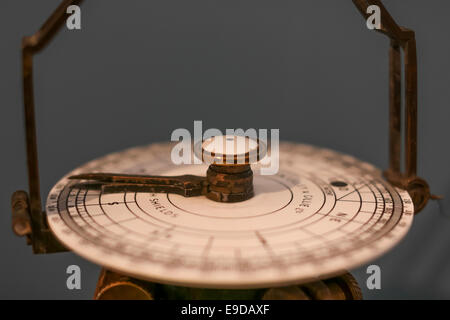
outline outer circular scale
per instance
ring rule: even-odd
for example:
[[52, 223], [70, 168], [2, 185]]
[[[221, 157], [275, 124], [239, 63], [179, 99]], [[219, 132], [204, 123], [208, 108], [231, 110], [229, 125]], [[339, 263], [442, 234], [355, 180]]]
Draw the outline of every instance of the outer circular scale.
[[84, 258], [115, 271], [142, 279], [161, 283], [210, 288], [258, 288], [297, 284], [338, 274], [368, 262], [389, 250], [406, 234], [413, 220], [413, 204], [407, 192], [393, 187], [382, 178], [380, 171], [369, 164], [330, 150], [292, 143], [280, 143], [280, 168], [278, 174], [270, 176], [258, 175], [258, 165], [253, 167], [255, 196], [247, 201], [236, 203], [222, 203], [212, 201], [203, 196], [187, 198], [178, 195], [128, 192], [103, 194], [98, 184], [68, 180], [68, 176], [88, 172], [110, 172], [161, 175], [195, 174], [204, 176], [208, 165], [173, 165], [169, 159], [173, 144], [158, 144], [130, 149], [94, 160], [71, 172], [57, 183], [51, 191], [47, 200], [48, 223], [56, 236], [63, 244]]

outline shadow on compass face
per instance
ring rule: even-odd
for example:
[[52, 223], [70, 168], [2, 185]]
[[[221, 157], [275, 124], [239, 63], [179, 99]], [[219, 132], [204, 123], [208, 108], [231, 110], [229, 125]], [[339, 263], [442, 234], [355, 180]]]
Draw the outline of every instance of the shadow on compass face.
[[254, 183], [255, 195], [250, 199], [242, 202], [230, 203], [225, 203], [212, 201], [203, 196], [191, 198], [187, 198], [177, 195], [169, 194], [168, 199], [174, 206], [186, 212], [200, 216], [222, 218], [245, 218], [262, 216], [274, 213], [286, 207], [292, 200], [292, 191], [286, 186], [276, 180], [260, 177], [254, 177]]
[[[187, 198], [174, 194], [168, 194], [168, 198], [172, 205], [183, 211], [196, 215], [208, 217], [227, 218], [242, 218], [255, 217], [273, 213], [285, 207], [291, 202], [293, 197], [292, 192], [286, 184], [270, 176], [262, 176], [254, 175], [254, 186], [255, 194], [252, 198], [242, 202], [228, 203], [218, 202], [210, 200], [203, 196]], [[163, 173], [169, 175], [191, 174], [198, 175], [204, 175], [208, 166], [202, 165], [192, 166], [181, 166]]]

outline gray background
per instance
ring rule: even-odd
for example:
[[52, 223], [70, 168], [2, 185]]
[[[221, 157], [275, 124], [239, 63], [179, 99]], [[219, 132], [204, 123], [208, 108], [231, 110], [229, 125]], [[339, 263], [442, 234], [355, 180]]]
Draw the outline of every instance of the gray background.
[[[348, 153], [383, 168], [387, 165], [388, 41], [384, 36], [370, 31], [350, 0], [225, 0], [151, 0], [95, 0], [82, 5], [82, 31], [63, 30], [46, 50], [35, 58], [35, 85], [42, 197], [46, 199], [47, 193], [59, 178], [70, 170], [93, 158], [131, 146], [169, 140], [174, 128], [193, 128], [193, 120], [203, 120], [204, 128], [280, 128], [281, 138], [324, 146]], [[14, 190], [27, 188], [20, 74], [20, 38], [35, 32], [61, 1], [1, 0], [0, 5], [0, 113], [1, 152], [0, 281], [0, 298], [67, 299], [91, 298], [99, 271], [98, 267], [70, 253], [40, 256], [33, 255], [22, 239], [15, 237], [10, 228], [10, 196]], [[416, 30], [419, 62], [419, 174], [429, 180], [433, 193], [446, 196], [442, 207], [450, 206], [449, 153], [450, 47], [448, 20], [450, 2], [442, 0], [389, 0], [384, 3], [399, 23]], [[375, 262], [382, 269], [382, 290], [370, 291], [365, 288], [366, 266], [354, 271], [363, 288], [366, 298], [450, 298], [450, 218], [444, 217], [436, 202], [432, 202], [415, 220], [412, 230], [399, 246]], [[82, 268], [82, 288], [79, 292], [66, 290], [66, 266], [76, 264]]]

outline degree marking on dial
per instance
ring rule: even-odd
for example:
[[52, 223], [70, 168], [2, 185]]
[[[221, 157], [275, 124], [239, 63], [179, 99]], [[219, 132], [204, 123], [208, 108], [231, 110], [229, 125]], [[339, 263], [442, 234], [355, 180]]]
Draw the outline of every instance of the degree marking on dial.
[[204, 257], [207, 257], [209, 253], [209, 251], [211, 247], [214, 240], [214, 236], [210, 236], [208, 239], [207, 243], [202, 253], [203, 258]]
[[365, 201], [349, 200], [336, 200], [339, 201], [350, 202], [365, 203], [370, 203], [375, 204], [376, 202], [369, 201]]
[[358, 187], [357, 188], [355, 184], [354, 186], [354, 190], [353, 190], [342, 196], [335, 200], [340, 200], [357, 191], [359, 192], [359, 188], [360, 189], [368, 185], [367, 184], [367, 183], [362, 183], [362, 185]]
[[267, 240], [258, 232], [260, 231], [255, 231], [255, 234], [260, 242], [261, 242], [263, 246], [266, 246], [267, 244]]
[[111, 222], [106, 224], [103, 224], [103, 227], [106, 227], [114, 225], [118, 225], [124, 222], [131, 221], [131, 220], [135, 220], [138, 218], [134, 217], [130, 217], [132, 218], [127, 218], [122, 220], [116, 221]]
[[[277, 213], [277, 217], [265, 217], [269, 224], [256, 226], [257, 221], [241, 221], [254, 227], [244, 233], [222, 233], [213, 241], [221, 244], [207, 249], [209, 256], [217, 251], [224, 257], [211, 264], [211, 268], [203, 268], [202, 252], [208, 247], [209, 237], [217, 235], [213, 227], [210, 231], [208, 225], [228, 223], [228, 219], [216, 223], [211, 221], [204, 225], [192, 223], [184, 216], [175, 222], [181, 227], [172, 233], [173, 239], [166, 239], [162, 231], [174, 226], [168, 219], [153, 212], [144, 212], [151, 207], [145, 205], [145, 196], [139, 194], [138, 203], [126, 201], [120, 205], [95, 204], [95, 191], [86, 197], [85, 190], [73, 190], [70, 199], [70, 206], [64, 206], [68, 193], [60, 188], [67, 183], [62, 179], [53, 190], [50, 199], [61, 199], [56, 202], [48, 201], [49, 225], [57, 236], [69, 247], [94, 262], [145, 279], [167, 281], [181, 285], [190, 284], [197, 286], [237, 285], [270, 284], [300, 282], [307, 276], [305, 266], [311, 263], [318, 263], [312, 270], [321, 274], [332, 272], [336, 268], [350, 268], [369, 260], [371, 255], [379, 255], [398, 241], [406, 232], [413, 216], [406, 217], [406, 212], [412, 210], [408, 196], [389, 186], [375, 170], [367, 170], [355, 161], [352, 168], [343, 169], [339, 161], [334, 166], [324, 165], [321, 149], [307, 147], [312, 151], [294, 159], [289, 170], [301, 177], [302, 181], [310, 181], [318, 187], [313, 194], [316, 200], [311, 210], [297, 216], [292, 212], [302, 198], [301, 189], [293, 189], [295, 196], [291, 206]], [[163, 147], [151, 148], [136, 149], [141, 155], [130, 162], [124, 153], [114, 155], [115, 160], [122, 159], [115, 166], [111, 163], [112, 156], [106, 161], [98, 160], [90, 166], [101, 172], [117, 166], [122, 172], [136, 172], [137, 166], [146, 167], [146, 172], [166, 174], [166, 170], [173, 170], [174, 166], [162, 165], [165, 150], [171, 150]], [[319, 180], [331, 181], [332, 177], [352, 185], [362, 201], [344, 201], [349, 192], [338, 199], [332, 195], [335, 190], [324, 189], [324, 185], [311, 179], [311, 173], [315, 173]], [[281, 272], [274, 277], [262, 270], [277, 268], [269, 249], [276, 253], [275, 257], [289, 268], [289, 272]], [[290, 157], [303, 152], [305, 148], [291, 144], [289, 148], [282, 146], [281, 156]], [[334, 255], [343, 256], [352, 255], [351, 265], [335, 265], [343, 259], [333, 259]], [[176, 273], [163, 271], [168, 261], [178, 261]], [[120, 212], [126, 205], [135, 216], [129, 224], [125, 222], [126, 212]], [[145, 230], [159, 230], [155, 242], [145, 239], [150, 235]], [[327, 221], [328, 217], [335, 217], [343, 221], [338, 224]], [[179, 243], [178, 251], [171, 252], [175, 241]], [[264, 241], [254, 239], [256, 229]], [[296, 249], [295, 241], [302, 242], [303, 248]], [[239, 282], [234, 282], [232, 274], [239, 274]], [[323, 239], [314, 236], [308, 237], [310, 230]], [[195, 230], [184, 229], [185, 225], [195, 227]], [[117, 224], [105, 222], [112, 217]], [[341, 155], [331, 152], [338, 161]], [[367, 183], [368, 189], [361, 187], [362, 182]], [[233, 240], [229, 244], [225, 242], [227, 237]], [[181, 264], [178, 252], [184, 257]], [[369, 244], [377, 241], [377, 248]], [[295, 185], [300, 182], [287, 180]], [[353, 193], [350, 199], [358, 199]], [[86, 238], [88, 244], [79, 241]], [[74, 199], [73, 194], [78, 192], [78, 197]], [[300, 223], [306, 216], [311, 218]], [[125, 266], [119, 258], [127, 261]], [[132, 264], [132, 259], [141, 260]], [[135, 223], [139, 219], [142, 225]], [[340, 212], [347, 213], [340, 217]], [[318, 211], [319, 205], [324, 208]], [[286, 178], [292, 177], [290, 172]], [[111, 252], [111, 256], [103, 252]], [[98, 213], [104, 209], [104, 214]], [[320, 192], [326, 196], [319, 196]]]
[[284, 269], [285, 267], [283, 263], [281, 262], [279, 257], [275, 254], [273, 250], [270, 246], [265, 238], [261, 235], [259, 231], [255, 231], [255, 234], [259, 240], [269, 256], [274, 266], [280, 269]]

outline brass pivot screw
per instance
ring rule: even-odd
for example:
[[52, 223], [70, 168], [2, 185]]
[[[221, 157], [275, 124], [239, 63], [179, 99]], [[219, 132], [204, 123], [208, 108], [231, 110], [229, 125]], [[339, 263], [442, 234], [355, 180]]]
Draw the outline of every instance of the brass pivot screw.
[[265, 144], [256, 139], [252, 139], [246, 136], [226, 135], [224, 136], [214, 136], [202, 142], [197, 143], [194, 147], [194, 151], [197, 157], [206, 163], [210, 164], [206, 176], [207, 186], [206, 197], [212, 200], [220, 202], [240, 202], [254, 197], [253, 178], [253, 173], [250, 164], [255, 163], [265, 156], [267, 149]]

